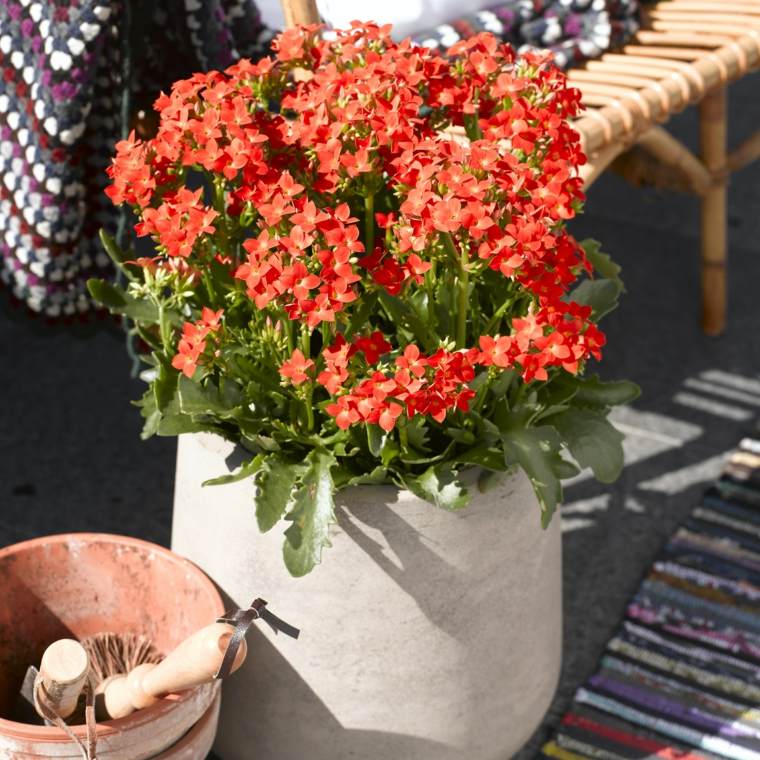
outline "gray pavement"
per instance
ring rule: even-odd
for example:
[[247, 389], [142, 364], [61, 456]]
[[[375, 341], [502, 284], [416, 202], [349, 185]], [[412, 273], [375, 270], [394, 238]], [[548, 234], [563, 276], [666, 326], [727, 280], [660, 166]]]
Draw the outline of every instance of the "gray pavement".
[[[591, 672], [626, 603], [661, 544], [689, 512], [702, 489], [719, 471], [722, 458], [755, 423], [760, 404], [760, 183], [756, 166], [736, 175], [730, 189], [730, 276], [729, 327], [721, 339], [707, 338], [699, 330], [697, 206], [692, 198], [631, 189], [615, 176], [604, 176], [591, 190], [587, 213], [575, 226], [576, 236], [595, 236], [622, 266], [628, 290], [620, 309], [605, 322], [609, 343], [600, 371], [605, 378], [630, 378], [642, 385], [643, 396], [616, 418], [626, 435], [627, 466], [619, 482], [607, 487], [582, 477], [567, 488], [563, 516], [565, 564], [565, 655], [561, 685], [546, 724], [518, 758], [528, 760], [568, 703], [576, 686]], [[129, 362], [118, 330], [74, 334], [0, 312], [0, 387], [4, 392], [0, 415], [0, 545], [55, 532], [85, 530], [119, 532], [167, 544], [169, 540], [175, 443], [172, 439], [139, 440], [140, 415], [128, 402], [141, 394], [141, 382], [129, 378]], [[733, 87], [731, 101], [731, 141], [743, 139], [760, 121], [757, 75]], [[673, 128], [693, 146], [697, 122], [692, 110], [676, 118]]]

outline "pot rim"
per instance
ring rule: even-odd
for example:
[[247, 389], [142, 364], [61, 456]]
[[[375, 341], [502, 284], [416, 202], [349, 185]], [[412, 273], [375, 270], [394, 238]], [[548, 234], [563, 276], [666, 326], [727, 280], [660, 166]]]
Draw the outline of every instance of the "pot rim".
[[[225, 610], [223, 601], [216, 587], [209, 577], [192, 562], [162, 546], [145, 540], [117, 534], [90, 532], [71, 532], [29, 539], [0, 549], [0, 560], [34, 547], [76, 541], [94, 543], [107, 543], [124, 546], [136, 547], [159, 554], [171, 563], [182, 568], [187, 573], [195, 577], [211, 597], [220, 617]], [[191, 699], [203, 685], [179, 693], [168, 695], [157, 702], [124, 718], [96, 723], [96, 735], [98, 739], [130, 729], [136, 729], [163, 717], [174, 711], [177, 705]], [[19, 722], [0, 717], [0, 734], [11, 738], [43, 742], [60, 743], [65, 735], [61, 729], [53, 726], [39, 726]], [[86, 739], [87, 730], [85, 725], [69, 727], [78, 739]], [[212, 684], [214, 694], [219, 691], [219, 682]]]

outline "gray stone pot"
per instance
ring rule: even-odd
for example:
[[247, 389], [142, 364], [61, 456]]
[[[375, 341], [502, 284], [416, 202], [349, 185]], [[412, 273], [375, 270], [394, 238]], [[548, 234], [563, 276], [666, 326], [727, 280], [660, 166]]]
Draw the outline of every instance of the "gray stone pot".
[[233, 446], [211, 435], [185, 435], [179, 439], [172, 547], [204, 569], [239, 607], [247, 607], [256, 595], [268, 599], [274, 612], [303, 630], [299, 641], [275, 635], [260, 623], [249, 636], [250, 652], [246, 665], [226, 683], [216, 751], [227, 760], [507, 760], [530, 736], [548, 708], [558, 679], [561, 659], [561, 539], [559, 519], [542, 531], [535, 495], [522, 472], [482, 495], [473, 484], [473, 502], [463, 511], [450, 514], [392, 486], [360, 486], [340, 492], [331, 548], [324, 551], [323, 561], [308, 577], [293, 579], [281, 560], [282, 527], [261, 535], [256, 527], [250, 481], [201, 489], [201, 481], [224, 473], [236, 461]]

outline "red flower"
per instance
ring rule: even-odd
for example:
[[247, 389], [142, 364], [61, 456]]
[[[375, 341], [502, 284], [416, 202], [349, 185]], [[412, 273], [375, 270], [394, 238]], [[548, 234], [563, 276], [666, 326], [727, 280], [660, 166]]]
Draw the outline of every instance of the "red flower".
[[291, 355], [291, 357], [282, 364], [279, 369], [279, 373], [284, 377], [290, 379], [293, 385], [298, 385], [310, 379], [309, 371], [314, 368], [314, 362], [310, 359], [306, 359], [304, 355], [300, 349], [295, 349]]
[[384, 337], [381, 331], [375, 331], [369, 336], [357, 338], [353, 342], [350, 353], [361, 352], [363, 353], [368, 364], [376, 364], [381, 356], [391, 350], [392, 346]]
[[480, 363], [487, 366], [491, 365], [504, 368], [511, 366], [512, 362], [512, 358], [510, 354], [513, 347], [513, 340], [510, 336], [493, 337], [485, 335], [480, 337], [479, 342], [481, 353], [479, 359]]

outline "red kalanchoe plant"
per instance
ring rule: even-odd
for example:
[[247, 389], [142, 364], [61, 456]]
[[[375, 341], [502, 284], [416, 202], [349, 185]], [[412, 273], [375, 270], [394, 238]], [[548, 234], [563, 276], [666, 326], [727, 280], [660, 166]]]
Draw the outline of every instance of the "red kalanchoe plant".
[[479, 466], [487, 476], [520, 464], [532, 480], [547, 522], [561, 497], [560, 479], [590, 465], [599, 479], [613, 480], [622, 465], [621, 436], [605, 419], [610, 406], [635, 397], [635, 386], [581, 377], [589, 359], [599, 359], [605, 339], [596, 322], [615, 305], [621, 287], [616, 266], [592, 244], [580, 245], [565, 228], [584, 200], [577, 169], [585, 159], [569, 120], [579, 113], [579, 95], [546, 56], [520, 56], [488, 34], [459, 43], [445, 56], [389, 37], [389, 30], [369, 23], [321, 40], [318, 27], [293, 28], [277, 38], [275, 57], [181, 80], [155, 103], [161, 119], [156, 137], [145, 142], [133, 136], [117, 145], [108, 192], [115, 204], [127, 203], [138, 218], [136, 232], [155, 241], [155, 258], [131, 260], [106, 238], [105, 244], [129, 280], [126, 289], [95, 280], [90, 290], [103, 303], [132, 319], [138, 336], [150, 347], [149, 389], [142, 401], [146, 436], [211, 430], [249, 449], [252, 458], [233, 478], [253, 476], [259, 525], [268, 530], [282, 517], [292, 523], [286, 532], [285, 559], [292, 574], [304, 574], [319, 560], [333, 516], [332, 492], [352, 484], [389, 482], [404, 487], [446, 509], [461, 508], [469, 497], [457, 474], [465, 467]]

